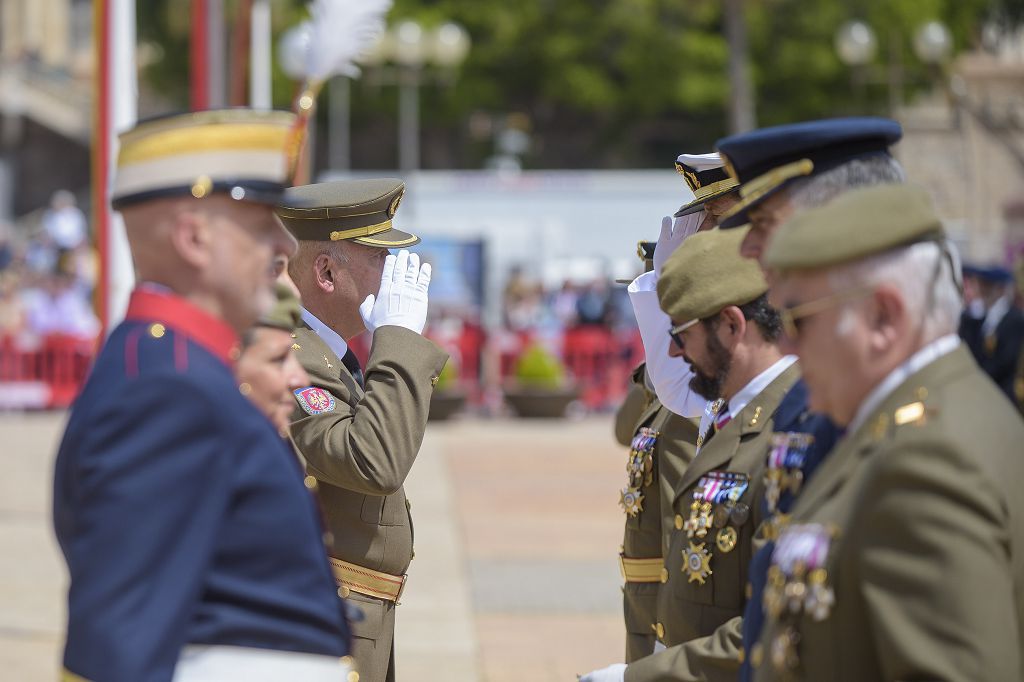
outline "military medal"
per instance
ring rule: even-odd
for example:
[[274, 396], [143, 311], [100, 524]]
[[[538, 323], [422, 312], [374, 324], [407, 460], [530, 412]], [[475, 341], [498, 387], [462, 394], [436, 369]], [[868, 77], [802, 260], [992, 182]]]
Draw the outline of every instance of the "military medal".
[[750, 511], [749, 506], [743, 503], [738, 503], [731, 507], [730, 513], [730, 517], [733, 523], [737, 526], [742, 526], [748, 520]]
[[826, 569], [818, 568], [809, 573], [807, 579], [807, 593], [805, 601], [805, 610], [815, 621], [820, 622], [828, 618], [835, 601], [834, 590], [827, 585], [828, 576]]
[[697, 545], [690, 541], [688, 548], [682, 550], [682, 554], [684, 561], [684, 570], [688, 575], [688, 582], [697, 582], [702, 585], [705, 583], [707, 577], [712, 574], [710, 563], [711, 557], [706, 548], [704, 543]]
[[770, 651], [770, 657], [772, 664], [775, 669], [780, 671], [789, 670], [797, 667], [799, 660], [797, 654], [797, 648], [800, 638], [800, 634], [790, 627], [786, 629], [774, 638], [771, 644]]
[[620, 494], [620, 505], [628, 516], [632, 517], [636, 517], [639, 512], [643, 510], [643, 502], [644, 496], [637, 488], [623, 488]]
[[638, 430], [631, 443], [631, 448], [626, 466], [628, 486], [621, 491], [620, 500], [620, 505], [628, 516], [635, 517], [643, 510], [642, 504], [643, 496], [640, 490], [642, 486], [650, 486], [653, 482], [653, 451], [659, 432], [647, 427], [643, 427]]
[[724, 505], [719, 505], [714, 509], [713, 522], [714, 528], [723, 528], [728, 522], [730, 514], [729, 506]]
[[727, 553], [733, 550], [737, 543], [737, 533], [734, 528], [727, 526], [719, 531], [716, 538], [716, 545], [722, 553]]
[[767, 579], [767, 583], [763, 595], [762, 604], [766, 613], [772, 618], [777, 620], [782, 613], [783, 605], [783, 591], [786, 580], [784, 575], [779, 567], [774, 565], [769, 568]]

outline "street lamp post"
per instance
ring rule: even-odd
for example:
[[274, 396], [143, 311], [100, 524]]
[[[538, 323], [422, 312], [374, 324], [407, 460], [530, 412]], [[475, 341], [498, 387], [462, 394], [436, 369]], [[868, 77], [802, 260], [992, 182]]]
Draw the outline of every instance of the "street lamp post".
[[464, 28], [452, 22], [447, 22], [432, 30], [424, 28], [415, 21], [404, 20], [384, 33], [376, 45], [361, 61], [366, 65], [379, 68], [390, 62], [397, 66], [394, 81], [399, 87], [398, 135], [399, 149], [399, 168], [406, 179], [420, 167], [420, 88], [428, 74], [425, 68], [432, 66], [451, 71], [465, 59], [471, 44]]

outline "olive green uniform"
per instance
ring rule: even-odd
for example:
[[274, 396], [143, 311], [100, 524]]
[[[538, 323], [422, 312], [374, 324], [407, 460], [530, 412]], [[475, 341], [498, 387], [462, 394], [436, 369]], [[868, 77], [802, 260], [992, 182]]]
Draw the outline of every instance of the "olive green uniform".
[[[403, 484], [415, 460], [423, 438], [432, 389], [448, 357], [430, 341], [408, 329], [388, 325], [375, 331], [365, 375], [365, 392], [323, 340], [305, 324], [295, 331], [294, 351], [313, 384], [335, 400], [331, 407], [315, 415], [297, 407], [290, 433], [308, 469], [307, 484], [317, 489], [328, 533], [327, 544], [331, 557], [357, 566], [395, 576], [404, 576], [413, 555], [413, 526]], [[354, 640], [352, 650], [363, 682], [393, 679], [394, 600], [370, 596], [343, 586], [339, 592], [357, 604], [365, 618], [351, 624]]]
[[[627, 462], [627, 484], [619, 495], [626, 517], [621, 559], [622, 572], [625, 582], [623, 589], [623, 607], [626, 632], [626, 663], [631, 662], [653, 653], [655, 642], [654, 629], [661, 570], [672, 518], [671, 508], [661, 504], [662, 500], [671, 499], [675, 486], [694, 455], [698, 428], [694, 421], [672, 413], [652, 396], [634, 426], [634, 438]], [[644, 378], [642, 365], [634, 375], [634, 386], [642, 387]]]
[[1024, 498], [1018, 488], [1024, 477], [1024, 423], [961, 346], [929, 364], [902, 383], [828, 457], [798, 499], [774, 553], [765, 603], [768, 618], [758, 646], [751, 654], [758, 680], [899, 680], [920, 679], [1008, 681], [1024, 679]]
[[[735, 679], [740, 662], [742, 639], [740, 625], [746, 598], [748, 565], [754, 550], [755, 532], [762, 520], [764, 486], [763, 475], [777, 408], [799, 377], [798, 365], [792, 364], [776, 377], [727, 424], [703, 445], [677, 485], [672, 505], [672, 529], [658, 601], [656, 633], [668, 649], [629, 665], [625, 674], [625, 682], [641, 682], [675, 678], [692, 663], [708, 679]], [[724, 490], [723, 500], [714, 503], [703, 497], [709, 483]]]

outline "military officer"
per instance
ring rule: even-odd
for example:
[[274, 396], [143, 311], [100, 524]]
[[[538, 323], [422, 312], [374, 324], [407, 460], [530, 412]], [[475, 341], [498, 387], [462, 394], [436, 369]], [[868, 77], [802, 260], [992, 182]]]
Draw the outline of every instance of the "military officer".
[[635, 279], [627, 289], [644, 345], [649, 382], [662, 404], [677, 414], [688, 417], [702, 417], [708, 402], [689, 387], [692, 374], [684, 363], [668, 356], [669, 343], [667, 332], [672, 324], [659, 306], [656, 288], [663, 265], [675, 250], [689, 237], [699, 231], [708, 230], [716, 226], [719, 218], [737, 202], [737, 181], [728, 176], [717, 153], [697, 155], [684, 153], [677, 158], [676, 170], [685, 180], [694, 198], [682, 205], [673, 218], [665, 217], [662, 221], [661, 231], [653, 257], [654, 268]]
[[764, 602], [768, 617], [759, 646], [756, 679], [849, 680], [939, 679], [946, 680], [1017, 680], [1024, 676], [1024, 500], [1014, 486], [1024, 477], [1024, 461], [1018, 455], [1024, 423], [973, 361], [955, 333], [961, 304], [950, 246], [926, 191], [912, 186], [892, 185], [856, 190], [798, 216], [780, 228], [765, 254], [765, 263], [778, 272], [774, 293], [800, 357], [812, 398], [846, 433], [798, 498], [774, 550]]
[[[726, 138], [716, 143], [730, 172], [740, 183], [740, 200], [722, 220], [723, 229], [730, 229], [749, 219], [751, 223], [741, 247], [744, 256], [759, 259], [781, 221], [858, 187], [902, 182], [904, 175], [899, 163], [890, 155], [889, 147], [901, 138], [901, 127], [888, 119], [855, 117], [821, 120], [772, 127]], [[731, 638], [717, 635], [706, 642], [694, 642], [690, 648], [702, 652], [710, 647], [718, 657], [734, 655], [741, 661], [740, 680], [752, 679], [751, 659], [745, 654], [758, 639], [763, 620], [762, 596], [767, 580], [768, 565], [777, 531], [801, 489], [837, 441], [838, 430], [827, 417], [807, 404], [807, 385], [801, 380], [795, 384], [785, 402], [794, 408], [790, 419], [778, 417], [766, 468], [765, 524], [760, 532], [766, 542], [753, 556], [750, 569], [750, 592], [742, 622], [742, 646], [730, 652], [726, 650]], [[677, 680], [695, 679], [681, 672], [686, 666], [676, 666]], [[788, 349], [789, 340], [783, 337], [783, 346]], [[734, 631], [731, 624], [725, 632]]]
[[291, 347], [293, 342], [291, 334], [301, 322], [299, 300], [290, 286], [279, 282], [275, 287], [277, 301], [270, 311], [261, 317], [253, 327], [242, 335], [242, 347], [236, 370], [240, 392], [251, 400], [268, 418], [281, 434], [286, 434], [294, 406], [294, 390], [309, 385], [309, 378], [299, 363]]
[[1016, 402], [1015, 385], [1018, 360], [1024, 347], [1024, 313], [1016, 306], [1013, 273], [1007, 268], [994, 266], [972, 269], [979, 294], [972, 305], [967, 307], [961, 317], [959, 333], [981, 367], [1003, 391], [1011, 401]]
[[[662, 506], [662, 500], [670, 500], [683, 471], [694, 456], [698, 425], [697, 421], [676, 415], [662, 405], [646, 386], [645, 365], [641, 364], [633, 374], [633, 390], [647, 397], [646, 403], [632, 427], [626, 466], [627, 480], [620, 492], [620, 504], [625, 515], [625, 531], [620, 556], [620, 566], [623, 578], [623, 607], [626, 635], [626, 664], [654, 652], [657, 596], [664, 564], [664, 555], [674, 514], [668, 505]], [[647, 269], [653, 269], [652, 259], [644, 258]], [[641, 257], [654, 254], [641, 249]]]
[[332, 681], [344, 675], [348, 632], [324, 550], [314, 497], [304, 487], [296, 458], [268, 420], [241, 394], [232, 370], [238, 355], [239, 337], [272, 303], [271, 259], [294, 246], [274, 217], [273, 206], [284, 190], [286, 141], [295, 118], [289, 114], [238, 109], [192, 113], [144, 122], [122, 136], [113, 193], [113, 206], [121, 211], [140, 283], [132, 294], [125, 319], [109, 336], [73, 409], [56, 459], [53, 504], [55, 530], [69, 570], [68, 619], [64, 656], [65, 678], [113, 681], [226, 679]]
[[[673, 516], [669, 546], [665, 556], [658, 601], [657, 638], [667, 649], [623, 667], [615, 666], [586, 675], [587, 682], [662, 679], [672, 674], [685, 642], [707, 636], [742, 612], [753, 532], [761, 520], [762, 476], [773, 422], [780, 409], [789, 410], [782, 400], [799, 376], [794, 357], [781, 355], [777, 343], [782, 328], [777, 313], [767, 304], [767, 284], [757, 264], [740, 256], [739, 246], [745, 232], [714, 230], [693, 235], [669, 258], [658, 284], [658, 299], [672, 322], [672, 354], [685, 359], [693, 368], [692, 388], [707, 399], [718, 399], [707, 430], [698, 439], [697, 454], [676, 485], [671, 502]], [[704, 661], [711, 674], [735, 677], [738, 660], [726, 659], [720, 672], [711, 659]]]
[[[330, 535], [329, 550], [341, 594], [362, 609], [366, 618], [353, 624], [353, 650], [363, 682], [394, 680], [394, 616], [413, 554], [413, 526], [403, 485], [422, 443], [432, 390], [448, 356], [421, 334], [426, 321], [430, 266], [405, 250], [390, 256], [388, 248], [412, 246], [420, 239], [394, 228], [392, 222], [405, 190], [403, 182], [386, 178], [330, 182], [293, 188], [278, 208], [278, 215], [300, 244], [287, 269], [302, 296], [302, 325], [296, 330], [293, 349], [313, 382], [295, 392], [296, 407], [290, 435], [308, 468], [307, 484], [318, 491]], [[364, 330], [372, 333], [372, 344], [365, 375], [346, 343]]]

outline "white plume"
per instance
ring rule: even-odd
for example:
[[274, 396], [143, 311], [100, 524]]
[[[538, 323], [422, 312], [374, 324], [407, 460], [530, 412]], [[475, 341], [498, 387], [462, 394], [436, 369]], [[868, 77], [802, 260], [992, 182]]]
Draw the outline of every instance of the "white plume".
[[353, 77], [358, 76], [359, 70], [354, 61], [373, 45], [385, 28], [385, 16], [392, 4], [392, 0], [313, 0], [309, 4], [312, 25], [309, 47], [306, 56], [306, 77], [308, 83], [322, 83], [337, 74]]

